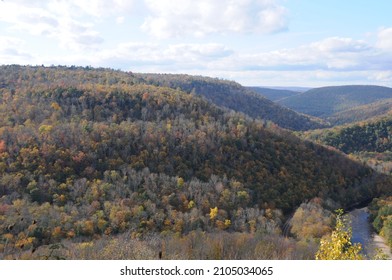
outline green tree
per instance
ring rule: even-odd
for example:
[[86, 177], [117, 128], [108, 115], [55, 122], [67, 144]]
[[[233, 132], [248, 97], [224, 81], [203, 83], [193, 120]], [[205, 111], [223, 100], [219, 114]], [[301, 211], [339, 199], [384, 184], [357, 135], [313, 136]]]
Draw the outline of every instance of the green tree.
[[336, 223], [335, 229], [330, 236], [321, 239], [320, 243], [320, 247], [316, 255], [316, 260], [358, 260], [365, 259], [361, 253], [362, 247], [360, 243], [356, 243], [354, 244], [351, 242], [352, 232], [351, 228], [346, 226], [346, 222], [342, 216], [344, 210], [341, 209], [337, 210]]

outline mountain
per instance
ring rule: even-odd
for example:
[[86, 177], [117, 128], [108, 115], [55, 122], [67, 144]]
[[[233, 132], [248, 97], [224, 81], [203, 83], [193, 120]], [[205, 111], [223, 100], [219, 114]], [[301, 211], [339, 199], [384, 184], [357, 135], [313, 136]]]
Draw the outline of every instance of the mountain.
[[340, 150], [359, 161], [364, 162], [378, 172], [390, 175], [392, 174], [392, 118], [392, 114], [385, 114], [385, 115], [359, 122], [347, 124], [343, 126], [337, 126], [332, 128], [305, 132], [301, 135], [306, 138], [321, 144], [330, 146]]
[[378, 172], [390, 175], [392, 175], [392, 129], [392, 114], [390, 113], [380, 116], [360, 122], [347, 124], [342, 126], [338, 126], [331, 128], [304, 132], [302, 136], [315, 142], [333, 147], [347, 154], [350, 154], [350, 157], [366, 164]]
[[336, 113], [348, 110], [355, 107], [376, 102], [385, 99], [392, 98], [392, 88], [377, 86], [345, 86], [325, 87], [312, 89], [301, 94], [283, 99], [278, 102], [280, 104], [299, 112], [322, 118], [326, 118]]
[[392, 99], [383, 99], [383, 100], [361, 106], [355, 107], [351, 109], [336, 113], [331, 116], [327, 118], [327, 121], [333, 125], [339, 125], [358, 122], [363, 121], [377, 117], [390, 114], [392, 109]]
[[146, 83], [158, 86], [164, 86], [180, 90], [197, 95], [202, 96], [214, 104], [230, 109], [247, 114], [249, 116], [273, 122], [283, 128], [294, 130], [304, 130], [321, 128], [326, 126], [324, 122], [317, 118], [298, 113], [277, 104], [242, 86], [235, 82], [219, 79], [215, 79], [207, 77], [185, 75], [163, 74], [136, 74], [137, 77], [141, 79]]
[[297, 92], [301, 92], [301, 93], [309, 90], [313, 88], [306, 87], [290, 86], [271, 86], [269, 87], [263, 87], [266, 88], [280, 90], [287, 90]]
[[[128, 72], [89, 68], [0, 66], [0, 258], [50, 258], [61, 244], [77, 251], [99, 243], [124, 233], [132, 243], [155, 239], [154, 252], [161, 250], [156, 244], [172, 240], [171, 244], [179, 246], [185, 240], [194, 240], [204, 232], [200, 240], [208, 243], [207, 249], [224, 235], [211, 239], [214, 233], [223, 232], [234, 242], [251, 239], [256, 231], [262, 251], [273, 241], [280, 244], [279, 231], [285, 213], [290, 213], [303, 202], [316, 197], [333, 201], [343, 207], [375, 197], [391, 184], [371, 169], [335, 151], [298, 138], [289, 132], [239, 113], [220, 108], [196, 94], [190, 94], [182, 90], [152, 85], [139, 75]], [[114, 247], [106, 247], [111, 253]]]
[[[102, 179], [106, 171], [117, 170], [124, 165], [140, 170], [147, 168], [154, 173], [162, 173], [190, 180], [196, 178], [206, 181], [213, 175], [222, 176], [228, 175], [245, 184], [253, 196], [253, 203], [272, 203], [279, 208], [289, 208], [309, 197], [316, 195], [321, 189], [335, 192], [340, 184], [327, 176], [332, 168], [337, 177], [345, 178], [343, 184], [349, 187], [353, 172], [358, 176], [370, 175], [369, 170], [326, 149], [301, 141], [289, 133], [274, 127], [267, 128], [264, 123], [233, 112], [226, 111], [195, 95], [165, 87], [147, 85], [130, 74], [108, 70], [30, 67], [10, 68], [3, 67], [0, 115], [1, 138], [6, 156], [3, 160], [3, 172], [22, 174], [24, 179], [14, 188], [3, 184], [3, 194], [9, 194], [13, 191], [24, 192], [27, 185], [35, 180], [42, 196], [36, 197], [41, 201], [51, 202], [59, 184], [66, 182], [68, 178]], [[313, 187], [305, 192], [297, 192], [298, 185]], [[54, 189], [44, 183], [53, 179], [57, 184], [50, 184]], [[70, 87], [65, 81], [70, 81]]]
[[338, 126], [333, 128], [313, 131], [309, 131], [304, 133], [309, 139], [337, 148], [347, 154], [361, 152], [379, 152], [379, 153], [391, 151], [392, 147], [392, 115], [383, 117], [347, 125], [343, 126]]
[[297, 95], [301, 92], [283, 89], [276, 89], [260, 87], [247, 87], [248, 89], [258, 93], [270, 100], [275, 102], [281, 99]]

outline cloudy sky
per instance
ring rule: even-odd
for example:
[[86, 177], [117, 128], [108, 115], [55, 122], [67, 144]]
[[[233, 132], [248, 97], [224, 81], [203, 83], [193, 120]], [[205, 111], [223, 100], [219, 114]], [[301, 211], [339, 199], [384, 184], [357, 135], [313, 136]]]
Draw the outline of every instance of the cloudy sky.
[[113, 68], [137, 72], [180, 73], [197, 74], [234, 80], [246, 85], [277, 86], [304, 86], [309, 87], [348, 84], [374, 84], [392, 86], [392, 1], [386, 0], [201, 0], [0, 0], [0, 64], [61, 65], [76, 65]]

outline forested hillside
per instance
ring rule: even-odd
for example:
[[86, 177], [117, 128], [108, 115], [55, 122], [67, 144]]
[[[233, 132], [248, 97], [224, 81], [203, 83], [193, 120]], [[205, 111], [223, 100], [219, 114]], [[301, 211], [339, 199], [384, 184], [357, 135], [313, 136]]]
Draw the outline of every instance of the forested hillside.
[[383, 99], [383, 100], [376, 102], [356, 107], [345, 111], [339, 112], [327, 118], [328, 122], [333, 126], [340, 125], [362, 121], [368, 120], [373, 118], [378, 117], [392, 113], [392, 99]]
[[291, 90], [279, 89], [275, 89], [260, 87], [247, 87], [248, 89], [258, 93], [270, 100], [275, 102], [282, 99], [300, 94], [302, 92], [299, 92]]
[[[1, 66], [0, 78], [0, 258], [50, 258], [58, 248], [74, 248], [58, 257], [83, 258], [75, 252], [86, 252], [93, 247], [102, 255], [107, 251], [96, 249], [103, 244], [109, 253], [123, 246], [107, 240], [122, 240], [124, 233], [143, 252], [160, 247], [163, 241], [185, 248], [196, 248], [188, 244], [197, 240], [208, 242], [213, 251], [197, 254], [190, 250], [187, 258], [223, 258], [229, 256], [224, 254], [220, 236], [224, 235], [233, 245], [246, 241], [254, 245], [251, 257], [259, 257], [276, 245], [268, 258], [294, 258], [295, 255], [276, 254], [279, 245], [296, 246], [279, 238], [284, 215], [291, 212], [302, 203], [316, 197], [332, 201], [342, 208], [378, 195], [391, 186], [385, 177], [339, 153], [310, 142], [305, 142], [280, 128], [235, 112], [220, 108], [195, 94], [190, 94], [181, 90], [152, 85], [139, 75], [104, 69], [54, 67], [48, 68], [38, 67]], [[172, 258], [183, 249], [164, 248], [166, 253], [173, 249]]]
[[376, 199], [369, 205], [370, 214], [370, 219], [374, 228], [387, 242], [390, 248], [392, 248], [392, 196], [384, 197]]
[[186, 92], [202, 96], [216, 105], [220, 106], [244, 113], [252, 117], [270, 121], [284, 128], [292, 130], [305, 130], [321, 128], [326, 126], [324, 122], [317, 118], [297, 113], [287, 108], [280, 106], [235, 82], [198, 76], [162, 74], [136, 74], [147, 83], [159, 86], [164, 86], [176, 89], [180, 89]]
[[365, 122], [361, 122], [344, 126], [304, 133], [306, 136], [311, 139], [336, 148], [348, 154], [358, 152], [384, 152], [391, 151], [392, 147], [392, 116], [381, 118], [374, 120]]
[[383, 117], [377, 117], [361, 122], [359, 122], [342, 126], [337, 126], [332, 128], [305, 132], [302, 135], [306, 138], [321, 144], [331, 146], [365, 163], [377, 171], [382, 173], [391, 174], [392, 170], [392, 139], [392, 118], [390, 114], [388, 114]]
[[322, 118], [326, 118], [336, 113], [348, 110], [355, 107], [376, 102], [377, 101], [385, 99], [392, 98], [392, 88], [377, 86], [336, 86], [334, 87], [325, 87], [312, 89], [301, 94], [286, 98], [279, 101], [278, 103], [299, 112]]

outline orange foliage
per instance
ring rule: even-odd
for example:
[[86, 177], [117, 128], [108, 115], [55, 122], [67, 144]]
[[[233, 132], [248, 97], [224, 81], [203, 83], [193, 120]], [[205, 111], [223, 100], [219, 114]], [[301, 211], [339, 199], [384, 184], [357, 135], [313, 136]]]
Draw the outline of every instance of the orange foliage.
[[6, 151], [6, 144], [4, 140], [0, 140], [0, 153], [2, 153]]

